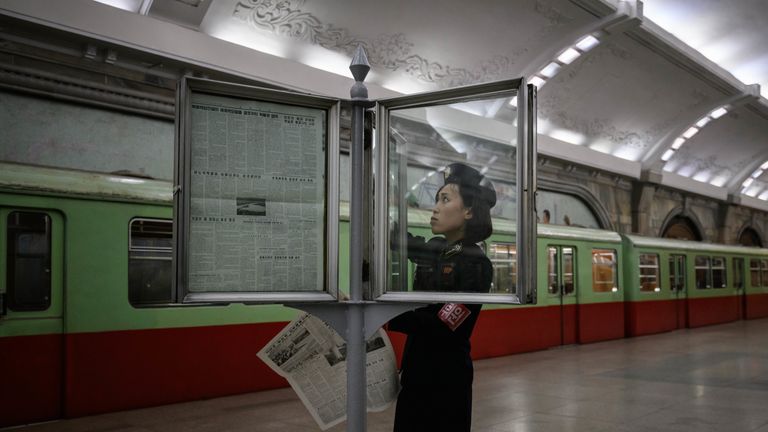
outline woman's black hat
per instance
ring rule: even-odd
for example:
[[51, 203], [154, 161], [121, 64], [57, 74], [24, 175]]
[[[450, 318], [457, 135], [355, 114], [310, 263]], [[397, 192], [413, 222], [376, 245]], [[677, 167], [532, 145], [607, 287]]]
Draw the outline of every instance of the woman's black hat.
[[492, 208], [496, 203], [496, 193], [493, 184], [479, 172], [473, 168], [461, 163], [454, 163], [447, 166], [444, 171], [444, 185], [449, 183], [458, 184], [462, 190], [471, 190], [477, 197], [485, 202]]

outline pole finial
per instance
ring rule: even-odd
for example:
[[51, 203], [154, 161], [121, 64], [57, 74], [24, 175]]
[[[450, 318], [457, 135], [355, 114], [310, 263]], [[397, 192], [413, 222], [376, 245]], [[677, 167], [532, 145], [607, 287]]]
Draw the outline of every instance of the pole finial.
[[355, 84], [351, 88], [350, 92], [352, 100], [367, 100], [368, 96], [368, 92], [366, 87], [363, 83], [367, 75], [370, 70], [370, 66], [364, 49], [362, 45], [358, 45], [353, 56], [352, 61], [349, 67], [355, 80]]

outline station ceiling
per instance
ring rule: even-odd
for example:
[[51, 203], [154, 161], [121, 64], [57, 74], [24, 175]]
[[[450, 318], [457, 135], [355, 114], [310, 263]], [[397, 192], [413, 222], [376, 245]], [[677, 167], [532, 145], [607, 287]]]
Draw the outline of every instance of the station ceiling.
[[353, 50], [362, 43], [373, 68], [366, 81], [373, 99], [522, 76], [539, 86], [539, 150], [542, 154], [626, 176], [768, 211], [768, 26], [768, 6], [764, 0], [514, 0], [486, 0], [471, 2], [456, 0], [332, 0], [69, 0], [63, 3], [38, 0], [0, 0], [0, 12], [25, 19], [239, 75], [302, 90], [345, 98], [352, 83], [348, 68]]

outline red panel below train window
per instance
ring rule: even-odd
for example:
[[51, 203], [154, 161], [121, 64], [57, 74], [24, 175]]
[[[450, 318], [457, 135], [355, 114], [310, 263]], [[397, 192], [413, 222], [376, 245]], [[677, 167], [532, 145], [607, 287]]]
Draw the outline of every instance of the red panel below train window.
[[625, 306], [626, 332], [627, 336], [637, 336], [664, 332], [676, 329], [678, 324], [677, 311], [678, 306], [676, 300], [647, 300], [649, 301], [626, 302]]
[[96, 333], [72, 334], [67, 336], [67, 401], [66, 415], [70, 417], [230, 395], [287, 386], [287, 382], [268, 368], [255, 354], [288, 323], [281, 322], [272, 323]]
[[471, 339], [473, 359], [487, 358], [545, 349], [560, 345], [560, 314], [559, 307], [527, 307], [503, 309], [483, 310], [478, 319]]
[[754, 319], [759, 318], [768, 317], [768, 294], [751, 294], [746, 296], [746, 319]]
[[625, 334], [624, 315], [624, 306], [623, 302], [612, 302], [608, 303], [598, 303], [582, 304], [578, 305], [579, 310], [578, 314], [579, 320], [579, 343], [586, 343], [623, 338]]
[[688, 324], [691, 328], [735, 321], [740, 319], [738, 315], [738, 306], [739, 296], [727, 296], [723, 297], [699, 298], [688, 298]]
[[63, 336], [59, 334], [54, 335], [20, 336], [0, 338], [0, 411], [0, 427], [50, 420], [60, 418], [62, 414], [63, 356], [62, 358]]

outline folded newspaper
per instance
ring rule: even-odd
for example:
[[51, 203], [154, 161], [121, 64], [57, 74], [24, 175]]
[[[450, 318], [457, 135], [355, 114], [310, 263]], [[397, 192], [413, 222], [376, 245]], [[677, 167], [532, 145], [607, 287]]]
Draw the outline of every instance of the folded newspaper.
[[[286, 378], [321, 429], [325, 430], [346, 420], [346, 342], [325, 322], [305, 312], [288, 325], [278, 334], [258, 353], [258, 357], [280, 375]], [[367, 410], [373, 412], [382, 411], [390, 406], [397, 396], [399, 385], [395, 355], [390, 341], [385, 332], [380, 329], [366, 342]]]

